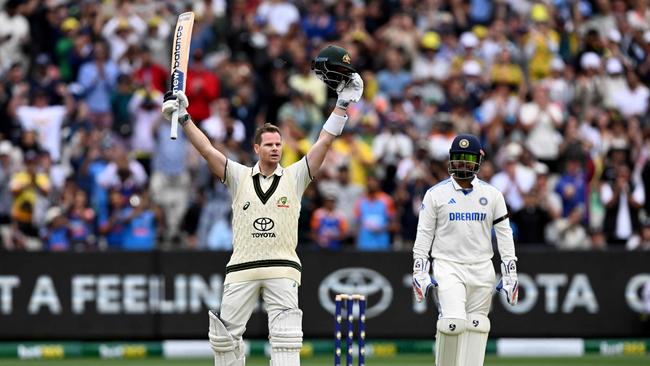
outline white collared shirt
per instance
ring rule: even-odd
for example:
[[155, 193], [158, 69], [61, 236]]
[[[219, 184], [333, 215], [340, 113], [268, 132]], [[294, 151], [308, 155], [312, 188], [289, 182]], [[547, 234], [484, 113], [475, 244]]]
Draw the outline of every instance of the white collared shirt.
[[242, 177], [248, 174], [252, 176], [260, 174], [260, 186], [264, 191], [268, 190], [272, 183], [274, 176], [282, 176], [285, 168], [292, 172], [296, 183], [296, 194], [301, 197], [312, 178], [307, 161], [306, 157], [292, 164], [286, 168], [278, 165], [272, 175], [265, 176], [260, 173], [259, 161], [252, 167], [248, 167], [232, 160], [228, 159], [225, 170], [225, 178], [223, 182], [233, 193], [237, 191], [238, 183], [242, 181]]
[[452, 178], [442, 181], [428, 190], [425, 195], [421, 206], [416, 238], [413, 251], [414, 259], [420, 258], [428, 259], [430, 251], [432, 257], [460, 263], [476, 263], [489, 260], [493, 257], [492, 240], [492, 228], [496, 234], [501, 261], [516, 260], [513, 239], [506, 206], [502, 193], [489, 184], [475, 177], [472, 181], [472, 189], [465, 190]]

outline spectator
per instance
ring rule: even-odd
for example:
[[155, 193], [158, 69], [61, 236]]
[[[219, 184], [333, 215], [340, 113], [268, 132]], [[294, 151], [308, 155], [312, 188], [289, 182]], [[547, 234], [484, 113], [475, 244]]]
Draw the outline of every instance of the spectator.
[[620, 113], [626, 118], [634, 116], [640, 117], [646, 114], [648, 110], [648, 99], [650, 96], [650, 92], [648, 88], [640, 82], [639, 77], [634, 71], [627, 71], [627, 88], [624, 89], [614, 97], [613, 102]]
[[24, 47], [27, 46], [30, 40], [30, 27], [27, 20], [21, 11], [22, 0], [9, 0], [4, 4], [4, 9], [0, 14], [0, 71], [5, 72], [15, 62], [22, 64], [26, 64], [26, 58], [23, 52]]
[[510, 146], [508, 144], [503, 170], [493, 176], [490, 183], [503, 193], [508, 208], [514, 212], [520, 211], [524, 206], [524, 196], [530, 192], [535, 183], [535, 172], [519, 163], [519, 157], [522, 152], [522, 147], [513, 142]]
[[541, 195], [533, 189], [523, 195], [523, 206], [512, 214], [512, 222], [515, 227], [513, 230], [518, 244], [540, 244], [545, 243], [545, 230], [548, 224], [551, 223], [551, 216], [546, 209], [542, 206]]
[[10, 249], [13, 248], [13, 244], [11, 240], [11, 224], [12, 194], [10, 187], [10, 183], [14, 168], [12, 160], [12, 155], [13, 147], [11, 143], [5, 139], [0, 142], [0, 248]]
[[573, 155], [567, 157], [566, 165], [563, 173], [555, 187], [555, 192], [560, 196], [562, 203], [562, 217], [566, 218], [570, 215], [576, 215], [579, 211], [584, 215], [582, 223], [586, 223], [587, 214], [585, 209], [587, 201], [587, 184], [586, 175], [582, 168], [581, 158], [577, 156]]
[[76, 189], [74, 193], [73, 202], [67, 213], [67, 220], [69, 229], [70, 241], [73, 248], [77, 250], [92, 250], [96, 248], [96, 240], [94, 223], [96, 218], [95, 210], [89, 206], [88, 197], [86, 192], [80, 189]]
[[66, 251], [71, 249], [71, 242], [67, 219], [63, 211], [60, 207], [54, 206], [49, 208], [45, 215], [45, 219], [46, 231], [44, 239], [44, 250], [53, 251]]
[[311, 3], [310, 2], [307, 13], [302, 20], [302, 29], [308, 39], [311, 40], [316, 39], [322, 41], [328, 41], [334, 38], [335, 34], [335, 20], [330, 14], [326, 12], [324, 4], [320, 1], [315, 1]]
[[23, 105], [16, 108], [16, 116], [25, 130], [33, 130], [37, 133], [39, 145], [48, 151], [54, 162], [59, 162], [61, 153], [61, 133], [65, 118], [73, 111], [74, 103], [64, 84], [59, 84], [59, 92], [65, 96], [66, 105], [50, 105], [50, 98], [45, 89], [38, 89], [33, 91], [30, 106]]
[[135, 82], [136, 81], [147, 90], [156, 90], [162, 94], [162, 93], [166, 92], [167, 88], [168, 73], [166, 68], [162, 66], [155, 60], [151, 50], [146, 44], [140, 50], [140, 61], [141, 65], [133, 72]]
[[117, 187], [112, 187], [109, 191], [109, 205], [108, 210], [99, 212], [98, 222], [99, 232], [102, 236], [100, 244], [101, 249], [105, 249], [114, 250], [121, 249], [124, 242], [124, 238], [126, 234], [126, 223], [130, 210], [128, 200]]
[[267, 25], [271, 31], [275, 32], [283, 36], [287, 34], [292, 26], [300, 21], [300, 15], [298, 10], [294, 4], [285, 0], [263, 0], [257, 9], [256, 16], [257, 21]]
[[393, 199], [385, 193], [380, 190], [380, 182], [376, 177], [370, 176], [367, 182], [367, 193], [356, 202], [355, 211], [356, 220], [359, 224], [357, 240], [357, 249], [367, 251], [385, 251], [391, 249], [391, 237], [390, 233], [394, 225], [395, 213], [395, 208]]
[[231, 207], [232, 199], [231, 195], [224, 185], [213, 182], [205, 189], [205, 202], [199, 217], [197, 232], [198, 240], [198, 248], [223, 251], [228, 251], [232, 250], [232, 229], [231, 225], [232, 209]]
[[379, 91], [390, 97], [401, 97], [403, 94], [406, 87], [411, 81], [411, 76], [404, 68], [404, 61], [401, 52], [395, 48], [389, 48], [385, 56], [385, 68], [381, 70], [377, 73], [377, 80], [379, 88]]
[[155, 208], [151, 207], [148, 191], [143, 191], [141, 195], [133, 194], [129, 199], [129, 207], [125, 212], [127, 216], [124, 219], [125, 228], [122, 240], [122, 249], [134, 251], [145, 251], [155, 249], [157, 236], [157, 224], [160, 220], [157, 218], [157, 214]]
[[585, 215], [584, 210], [584, 206], [576, 206], [567, 216], [554, 221], [547, 231], [547, 242], [554, 243], [557, 248], [561, 250], [586, 250], [591, 248], [591, 241], [585, 228], [582, 224], [583, 218]]
[[325, 84], [320, 80], [316, 76], [311, 70], [309, 62], [305, 60], [296, 65], [299, 72], [293, 75], [288, 78], [288, 85], [294, 90], [302, 95], [308, 103], [313, 105], [321, 109], [325, 106], [327, 95], [327, 89]]
[[538, 159], [548, 165], [551, 171], [556, 172], [558, 167], [559, 147], [562, 141], [562, 137], [558, 130], [563, 124], [563, 118], [561, 110], [557, 105], [550, 103], [548, 89], [539, 84], [533, 91], [533, 100], [529, 103], [524, 104], [520, 110], [519, 118], [523, 128], [527, 135], [526, 142], [526, 146], [533, 154]]
[[151, 173], [151, 163], [152, 157], [155, 147], [155, 127], [158, 122], [163, 119], [160, 113], [161, 104], [163, 95], [155, 89], [141, 89], [134, 94], [129, 103], [128, 107], [133, 120], [133, 133], [131, 137], [131, 150], [148, 175]]
[[639, 218], [639, 211], [645, 202], [645, 194], [643, 184], [634, 184], [631, 179], [629, 167], [620, 164], [617, 168], [616, 180], [612, 183], [603, 183], [600, 191], [601, 199], [605, 207], [606, 212], [605, 217], [604, 229], [608, 234], [608, 242], [612, 244], [625, 244], [635, 232], [639, 232], [640, 227]]
[[41, 250], [41, 246], [38, 229], [35, 218], [40, 213], [35, 210], [39, 200], [43, 200], [50, 192], [50, 181], [47, 175], [38, 171], [38, 156], [36, 152], [32, 151], [27, 151], [24, 156], [25, 169], [14, 173], [10, 182], [10, 187], [13, 197], [13, 202], [11, 215], [12, 221], [13, 240], [15, 245], [18, 249], [35, 250]]
[[335, 197], [335, 207], [342, 213], [347, 224], [346, 239], [351, 239], [357, 231], [356, 219], [354, 211], [354, 205], [349, 204], [352, 202], [357, 202], [362, 195], [364, 190], [363, 186], [356, 184], [351, 181], [349, 169], [347, 165], [342, 165], [338, 167], [335, 177], [331, 180], [323, 181], [319, 184], [323, 196]]
[[411, 139], [401, 130], [397, 122], [392, 122], [387, 124], [380, 134], [376, 136], [372, 144], [373, 154], [375, 157], [377, 162], [383, 166], [387, 166], [391, 165], [396, 167], [399, 162], [403, 159], [408, 158], [413, 154], [413, 144]]
[[136, 160], [128, 156], [126, 151], [121, 148], [115, 148], [113, 161], [106, 166], [96, 178], [98, 184], [106, 189], [117, 188], [126, 198], [136, 192], [141, 191], [147, 182], [147, 175], [143, 166]]
[[169, 127], [163, 119], [159, 119], [154, 125], [151, 131], [155, 139], [155, 149], [152, 161], [152, 172], [149, 189], [151, 201], [165, 213], [163, 229], [161, 237], [164, 243], [179, 243], [180, 227], [190, 203], [192, 187], [188, 166], [189, 154], [188, 155], [189, 144], [184, 134], [180, 132], [176, 140], [169, 139]]
[[110, 98], [116, 84], [119, 71], [116, 64], [108, 56], [108, 46], [105, 41], [99, 40], [94, 42], [93, 49], [93, 59], [83, 64], [79, 70], [78, 81], [81, 87], [81, 93], [90, 113], [89, 118], [91, 123], [99, 128], [107, 128], [111, 126], [112, 120]]
[[190, 102], [190, 106], [188, 111], [199, 126], [200, 122], [206, 119], [210, 116], [210, 104], [218, 98], [220, 94], [220, 84], [219, 80], [205, 65], [203, 60], [204, 56], [203, 51], [199, 50], [195, 50], [192, 54], [192, 61], [188, 70], [187, 75], [186, 94]]
[[309, 141], [316, 141], [322, 125], [323, 115], [319, 108], [311, 102], [306, 95], [294, 91], [290, 95], [290, 100], [282, 105], [278, 112], [278, 121], [281, 125], [285, 123], [292, 123], [306, 136]]
[[328, 155], [328, 159], [332, 161], [324, 165], [325, 167], [329, 166], [333, 167], [347, 165], [349, 169], [351, 182], [358, 185], [365, 186], [367, 179], [367, 171], [375, 162], [371, 147], [357, 136], [354, 135], [352, 130], [347, 127], [343, 132], [341, 138], [335, 140], [332, 146], [332, 149]]
[[322, 207], [315, 210], [311, 220], [311, 227], [315, 242], [319, 248], [329, 250], [341, 250], [343, 246], [343, 241], [346, 237], [348, 232], [347, 226], [347, 222], [344, 215], [336, 209], [336, 199], [333, 195], [324, 196]]

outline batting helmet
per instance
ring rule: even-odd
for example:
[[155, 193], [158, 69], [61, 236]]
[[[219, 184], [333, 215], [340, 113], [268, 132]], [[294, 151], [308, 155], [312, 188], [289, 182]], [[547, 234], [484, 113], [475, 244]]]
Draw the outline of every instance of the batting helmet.
[[479, 140], [476, 136], [469, 134], [459, 134], [453, 141], [449, 153], [449, 157], [448, 170], [449, 174], [458, 179], [472, 179], [479, 171], [484, 153]]
[[351, 63], [351, 58], [348, 52], [343, 48], [333, 45], [329, 45], [321, 50], [311, 64], [311, 67], [319, 78], [330, 88], [336, 90], [342, 81], [343, 82], [347, 83], [351, 76], [351, 74], [357, 72]]

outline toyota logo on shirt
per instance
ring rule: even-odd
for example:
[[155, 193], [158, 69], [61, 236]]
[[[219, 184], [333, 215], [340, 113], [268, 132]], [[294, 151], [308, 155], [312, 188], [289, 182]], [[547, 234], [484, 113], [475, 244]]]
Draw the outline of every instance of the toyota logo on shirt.
[[272, 230], [274, 227], [274, 221], [271, 219], [267, 217], [261, 217], [254, 220], [253, 225], [254, 228], [259, 231], [266, 232]]

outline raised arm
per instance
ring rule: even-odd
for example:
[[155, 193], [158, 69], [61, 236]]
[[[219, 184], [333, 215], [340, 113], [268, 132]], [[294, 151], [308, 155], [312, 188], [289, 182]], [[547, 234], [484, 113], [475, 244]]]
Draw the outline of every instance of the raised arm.
[[335, 139], [341, 134], [348, 118], [346, 111], [349, 104], [355, 102], [359, 101], [363, 93], [364, 84], [359, 74], [354, 73], [347, 84], [341, 84], [337, 90], [338, 97], [335, 109], [325, 123], [317, 141], [308, 152], [306, 158], [311, 171], [315, 174], [320, 168], [327, 152]]
[[162, 112], [165, 119], [170, 120], [173, 112], [178, 110], [179, 114], [179, 123], [183, 128], [183, 130], [188, 139], [194, 147], [206, 160], [211, 171], [222, 181], [224, 180], [226, 163], [227, 159], [223, 153], [213, 146], [208, 138], [193, 122], [186, 109], [189, 104], [187, 98], [183, 92], [179, 92], [175, 95], [167, 91], [162, 108]]

